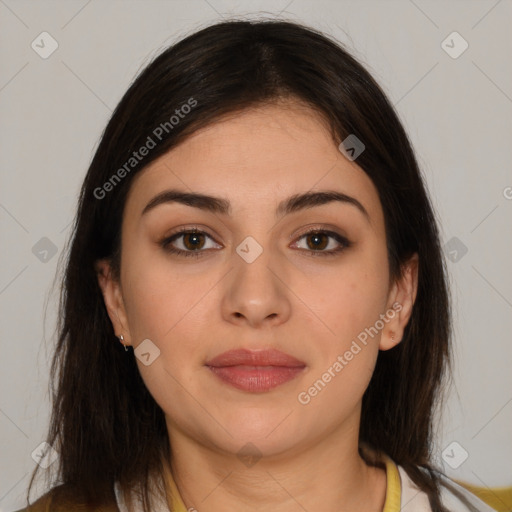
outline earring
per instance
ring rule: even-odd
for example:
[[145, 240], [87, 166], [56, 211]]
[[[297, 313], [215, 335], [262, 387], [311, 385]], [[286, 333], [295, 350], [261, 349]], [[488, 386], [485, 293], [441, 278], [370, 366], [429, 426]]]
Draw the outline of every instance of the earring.
[[123, 344], [124, 348], [125, 351], [128, 352], [128, 350], [127, 346], [123, 343], [124, 339], [124, 337], [125, 336], [121, 335], [119, 336], [118, 337], [119, 341]]
[[391, 341], [394, 342], [395, 340], [395, 335], [393, 332], [391, 335]]

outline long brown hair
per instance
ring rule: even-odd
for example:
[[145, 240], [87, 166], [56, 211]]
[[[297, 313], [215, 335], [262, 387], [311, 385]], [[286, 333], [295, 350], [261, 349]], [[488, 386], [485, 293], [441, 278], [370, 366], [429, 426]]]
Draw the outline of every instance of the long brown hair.
[[[335, 40], [296, 22], [260, 21], [225, 21], [200, 30], [163, 51], [134, 81], [116, 108], [106, 128], [83, 183], [74, 225], [62, 290], [57, 344], [51, 370], [53, 407], [47, 440], [61, 455], [56, 467], [59, 486], [53, 490], [93, 505], [113, 503], [113, 484], [117, 481], [125, 489], [141, 481], [146, 512], [150, 510], [149, 475], [162, 472], [162, 457], [170, 457], [164, 414], [145, 387], [132, 354], [126, 355], [120, 343], [114, 343], [114, 334], [97, 280], [95, 261], [108, 257], [119, 270], [120, 235], [124, 204], [132, 181], [138, 172], [194, 132], [228, 113], [282, 98], [296, 98], [305, 102], [326, 118], [336, 145], [353, 133], [367, 146], [356, 162], [376, 185], [384, 213], [391, 278], [399, 278], [402, 266], [415, 252], [419, 255], [418, 289], [415, 304], [401, 343], [391, 350], [379, 353], [374, 375], [363, 397], [360, 442], [386, 454], [405, 469], [417, 485], [428, 494], [433, 511], [442, 512], [438, 471], [432, 456], [435, 407], [439, 405], [450, 364], [450, 310], [446, 276], [436, 221], [411, 144], [389, 100], [365, 68]], [[144, 145], [150, 135], [158, 143], [140, 163], [126, 168], [133, 151]], [[176, 110], [193, 100], [195, 106], [175, 124], [169, 123]], [[167, 121], [167, 128], [156, 138], [153, 130]], [[361, 448], [359, 452], [371, 465], [376, 463]]]

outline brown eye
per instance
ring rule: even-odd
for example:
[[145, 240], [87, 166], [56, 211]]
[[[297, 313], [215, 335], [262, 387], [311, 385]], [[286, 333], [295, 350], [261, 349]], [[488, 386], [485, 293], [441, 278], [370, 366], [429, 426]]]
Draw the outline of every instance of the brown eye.
[[313, 250], [320, 250], [324, 249], [328, 245], [329, 237], [324, 233], [313, 233], [307, 235], [306, 238], [308, 247]]
[[[341, 252], [352, 245], [346, 238], [335, 232], [319, 229], [317, 228], [305, 233], [299, 237], [298, 242], [295, 243], [295, 246], [303, 250], [308, 254], [312, 256], [332, 256]], [[300, 247], [301, 242], [304, 238], [306, 247]]]
[[183, 233], [183, 244], [186, 248], [190, 250], [194, 250], [201, 249], [204, 245], [204, 238], [205, 238], [203, 234], [198, 232], [192, 232], [188, 233]]
[[193, 229], [183, 229], [161, 241], [160, 244], [165, 251], [181, 256], [193, 256], [198, 257], [203, 255], [203, 253], [207, 252], [206, 249], [218, 248], [222, 247], [215, 242], [211, 236], [204, 232]]

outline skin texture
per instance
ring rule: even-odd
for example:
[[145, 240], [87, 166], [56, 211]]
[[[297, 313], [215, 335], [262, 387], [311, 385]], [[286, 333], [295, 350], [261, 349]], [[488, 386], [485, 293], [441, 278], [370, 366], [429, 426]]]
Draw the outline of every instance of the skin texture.
[[[378, 511], [384, 506], [386, 481], [384, 470], [368, 467], [357, 452], [362, 397], [374, 369], [379, 350], [389, 350], [401, 340], [416, 295], [417, 257], [410, 259], [399, 281], [390, 282], [383, 213], [376, 189], [368, 176], [338, 150], [321, 116], [297, 102], [263, 105], [225, 118], [201, 130], [144, 169], [133, 181], [123, 216], [120, 282], [113, 279], [107, 260], [98, 262], [98, 278], [115, 332], [124, 336], [124, 343], [135, 347], [148, 338], [160, 349], [160, 355], [149, 367], [136, 360], [148, 389], [165, 413], [172, 451], [172, 470], [186, 506], [202, 510], [271, 510]], [[276, 348], [306, 363], [300, 376], [268, 392], [252, 393], [235, 389], [217, 378], [204, 363], [224, 351], [241, 347], [252, 349]], [[349, 348], [360, 332], [371, 326], [397, 302], [402, 307], [357, 354], [306, 406], [297, 401], [298, 394], [309, 389]], [[171, 187], [221, 197], [231, 201], [231, 215], [216, 214], [177, 203], [162, 204], [141, 215], [144, 208], [154, 196]], [[353, 205], [333, 202], [276, 218], [276, 205], [293, 194], [332, 189], [356, 198], [368, 212], [368, 219]], [[183, 257], [165, 251], [160, 242], [181, 227], [196, 228], [209, 234], [201, 239], [201, 257]], [[347, 238], [352, 244], [333, 256], [322, 256], [304, 233], [310, 227], [326, 228]], [[264, 252], [249, 264], [235, 250], [248, 235], [256, 240]], [[236, 454], [249, 442], [260, 459], [254, 465], [246, 465]], [[172, 243], [178, 249], [193, 251], [191, 241], [182, 235]], [[334, 238], [320, 239], [323, 252], [341, 246]]]

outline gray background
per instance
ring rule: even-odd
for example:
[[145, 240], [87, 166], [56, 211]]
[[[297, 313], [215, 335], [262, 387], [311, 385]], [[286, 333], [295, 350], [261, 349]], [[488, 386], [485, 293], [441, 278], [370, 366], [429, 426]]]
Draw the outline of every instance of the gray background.
[[[512, 356], [512, 273], [510, 269], [512, 246], [510, 223], [512, 207], [511, 139], [512, 129], [512, 74], [510, 69], [512, 4], [509, 0], [441, 1], [413, 0], [379, 1], [278, 0], [240, 1], [222, 0], [98, 1], [26, 1], [0, 0], [0, 173], [0, 227], [2, 254], [0, 270], [1, 345], [0, 376], [0, 512], [18, 507], [34, 464], [31, 454], [44, 439], [48, 410], [48, 362], [54, 335], [56, 294], [49, 292], [69, 230], [78, 190], [100, 136], [112, 111], [136, 73], [167, 44], [221, 17], [266, 14], [308, 23], [346, 43], [369, 68], [395, 104], [414, 145], [439, 215], [452, 283], [455, 309], [456, 381], [439, 432], [436, 453], [448, 475], [482, 486], [512, 485], [512, 377], [510, 371]], [[50, 41], [37, 36], [46, 30], [58, 43], [58, 49], [45, 60], [31, 48], [32, 41], [50, 49]], [[449, 55], [461, 52], [463, 41], [452, 36], [442, 43], [455, 30], [470, 46], [457, 59]], [[45, 299], [49, 300], [45, 319]]]

